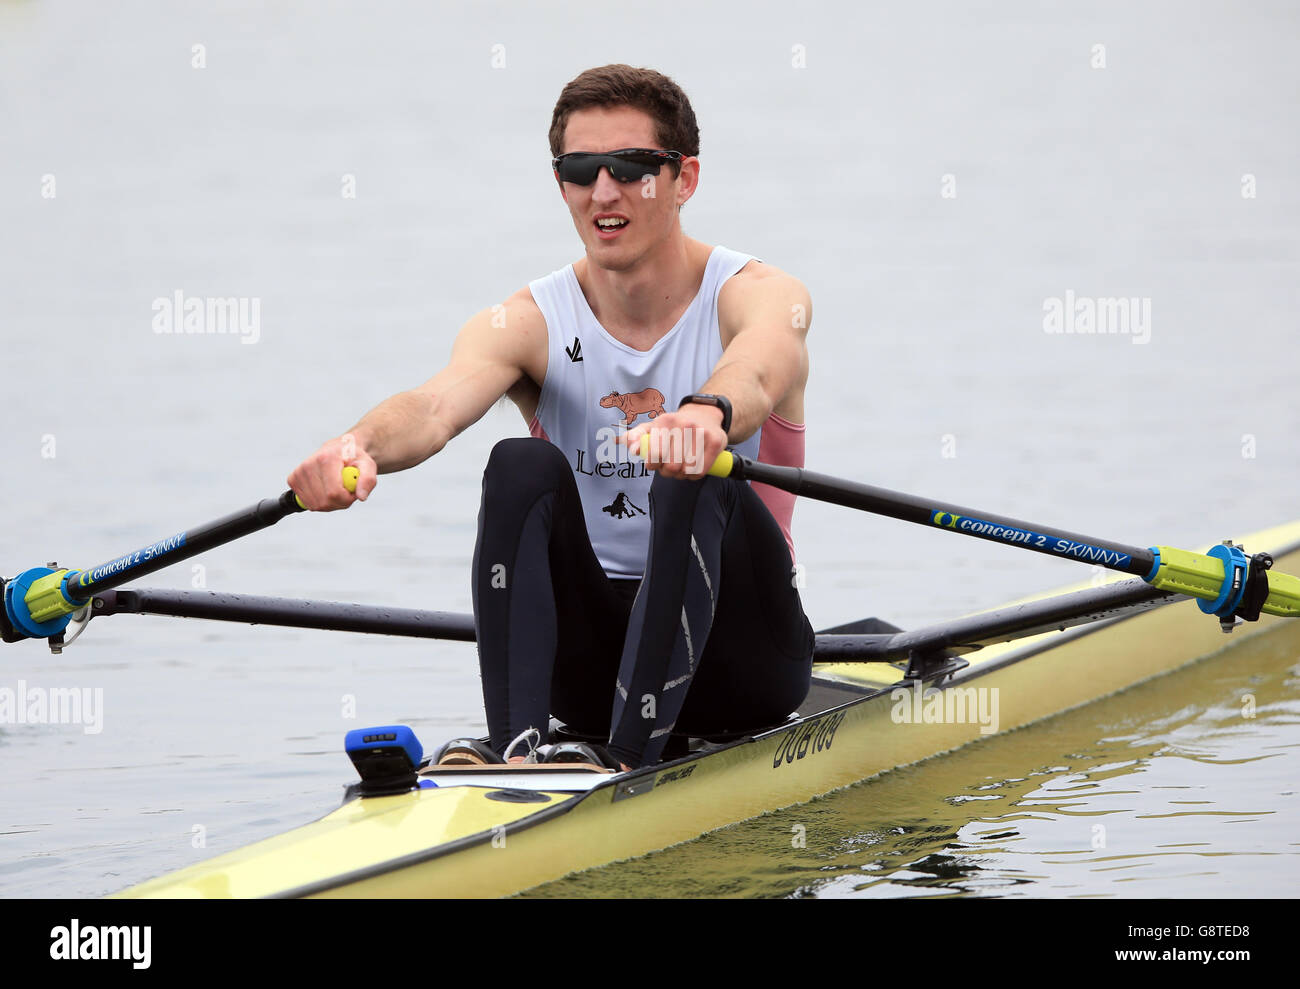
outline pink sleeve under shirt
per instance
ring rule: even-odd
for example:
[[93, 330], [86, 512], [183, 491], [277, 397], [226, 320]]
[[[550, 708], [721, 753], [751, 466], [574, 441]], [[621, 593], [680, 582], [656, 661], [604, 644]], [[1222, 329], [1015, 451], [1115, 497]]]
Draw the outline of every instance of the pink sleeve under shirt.
[[[761, 432], [758, 459], [762, 463], [803, 468], [805, 461], [805, 425], [791, 423], [773, 412], [765, 422]], [[790, 550], [792, 564], [796, 560], [791, 531], [792, 519], [796, 498], [794, 494], [760, 483], [752, 483], [752, 488], [768, 508], [779, 526]]]

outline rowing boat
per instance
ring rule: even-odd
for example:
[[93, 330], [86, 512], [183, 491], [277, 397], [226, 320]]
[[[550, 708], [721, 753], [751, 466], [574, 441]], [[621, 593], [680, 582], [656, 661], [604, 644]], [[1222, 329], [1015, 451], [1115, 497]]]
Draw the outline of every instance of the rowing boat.
[[[454, 767], [421, 764], [418, 744], [403, 725], [349, 732], [348, 751], [362, 776], [338, 809], [316, 822], [123, 891], [127, 897], [383, 897], [508, 895], [583, 870], [657, 850], [1091, 702], [1204, 657], [1300, 612], [1300, 542], [1300, 520], [1246, 537], [1253, 555], [1228, 540], [1197, 553], [1166, 546], [1130, 546], [804, 471], [756, 463], [726, 452], [710, 473], [780, 487], [793, 493], [1022, 549], [1089, 563], [1125, 576], [1016, 602], [994, 610], [906, 632], [871, 618], [818, 634], [811, 692], [785, 723], [747, 735], [679, 740], [680, 758], [621, 773], [590, 764]], [[223, 594], [118, 589], [130, 580], [272, 525], [304, 508], [292, 491], [86, 570], [35, 566], [1, 583], [0, 638], [7, 642], [44, 638], [57, 653], [84, 631], [93, 616], [125, 612], [461, 640], [475, 638], [471, 616]], [[355, 484], [356, 470], [344, 467], [344, 483]]]
[[[654, 851], [1077, 707], [1213, 654], [1282, 621], [1266, 616], [1226, 637], [1185, 598], [1157, 591], [1138, 581], [1120, 580], [1097, 586], [1080, 585], [911, 633], [872, 632], [879, 648], [867, 656], [855, 625], [819, 635], [819, 652], [832, 660], [816, 663], [810, 695], [789, 723], [759, 734], [728, 740], [696, 740], [690, 755], [623, 774], [586, 766], [422, 767], [420, 779], [428, 784], [397, 795], [352, 798], [320, 820], [124, 891], [126, 897], [413, 897], [510, 895], [575, 872]], [[1251, 535], [1245, 544], [1271, 553], [1280, 569], [1300, 566], [1299, 521]], [[857, 659], [834, 661], [840, 639], [857, 642]]]

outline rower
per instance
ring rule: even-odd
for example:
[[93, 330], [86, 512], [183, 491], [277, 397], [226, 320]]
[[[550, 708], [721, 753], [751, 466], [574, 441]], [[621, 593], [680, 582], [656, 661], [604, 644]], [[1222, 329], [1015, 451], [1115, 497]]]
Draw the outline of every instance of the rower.
[[[423, 385], [385, 400], [344, 435], [328, 441], [294, 470], [288, 481], [308, 509], [333, 511], [369, 497], [379, 474], [409, 468], [434, 455], [505, 395], [514, 400], [531, 435], [498, 442], [486, 464], [472, 572], [474, 612], [490, 744], [477, 758], [525, 760], [555, 716], [574, 738], [598, 739], [623, 769], [656, 763], [673, 738], [749, 733], [781, 723], [803, 701], [809, 686], [814, 636], [799, 599], [790, 535], [793, 495], [705, 473], [725, 447], [767, 463], [802, 466], [810, 297], [801, 282], [754, 257], [685, 236], [679, 213], [700, 187], [699, 131], [689, 100], [673, 80], [649, 69], [610, 65], [585, 71], [565, 86], [553, 110], [549, 136], [556, 182], [584, 247], [584, 256], [471, 318], [457, 335], [448, 365]], [[344, 464], [360, 471], [355, 495], [339, 483]], [[474, 759], [473, 746], [458, 740], [449, 757]]]

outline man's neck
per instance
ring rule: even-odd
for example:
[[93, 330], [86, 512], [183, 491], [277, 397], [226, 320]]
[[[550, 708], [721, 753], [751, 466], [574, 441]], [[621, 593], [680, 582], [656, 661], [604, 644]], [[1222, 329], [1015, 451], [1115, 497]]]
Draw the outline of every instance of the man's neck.
[[648, 350], [674, 327], [699, 290], [711, 248], [697, 241], [680, 235], [664, 245], [663, 249], [642, 259], [630, 270], [612, 270], [598, 267], [586, 256], [574, 265], [575, 274], [593, 312], [603, 327], [617, 339], [639, 350]]

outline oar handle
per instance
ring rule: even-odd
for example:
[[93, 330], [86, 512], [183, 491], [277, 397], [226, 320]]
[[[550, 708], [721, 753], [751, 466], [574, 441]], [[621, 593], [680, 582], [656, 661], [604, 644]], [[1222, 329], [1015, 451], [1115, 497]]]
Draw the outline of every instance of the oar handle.
[[[708, 475], [723, 478], [731, 476], [733, 469], [738, 462], [737, 458], [728, 450], [724, 450], [716, 459], [707, 472]], [[650, 433], [645, 433], [641, 438], [639, 448], [639, 454], [642, 459], [648, 459], [651, 442]]]
[[[342, 468], [342, 482], [345, 489], [355, 494], [359, 478], [359, 469], [354, 466], [346, 466]], [[294, 500], [299, 510], [306, 511], [306, 507], [298, 496], [295, 493]]]
[[738, 461], [736, 456], [729, 450], [724, 450], [717, 458], [707, 473], [711, 476], [723, 478], [732, 476], [733, 471]]

